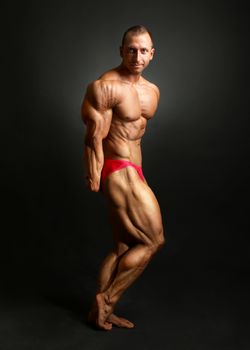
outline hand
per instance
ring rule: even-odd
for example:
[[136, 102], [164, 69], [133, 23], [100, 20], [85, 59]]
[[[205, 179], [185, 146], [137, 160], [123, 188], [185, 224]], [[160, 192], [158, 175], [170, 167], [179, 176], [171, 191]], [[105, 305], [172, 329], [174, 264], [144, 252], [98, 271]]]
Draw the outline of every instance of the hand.
[[86, 184], [89, 189], [93, 192], [98, 192], [100, 189], [100, 181], [93, 181], [88, 175], [84, 178], [86, 179]]

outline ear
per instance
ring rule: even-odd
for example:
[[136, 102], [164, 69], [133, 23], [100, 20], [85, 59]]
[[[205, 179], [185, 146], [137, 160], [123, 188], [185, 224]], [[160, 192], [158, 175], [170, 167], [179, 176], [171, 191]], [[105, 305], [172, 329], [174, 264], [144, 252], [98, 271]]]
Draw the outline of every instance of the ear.
[[153, 47], [151, 50], [151, 55], [150, 60], [152, 60], [154, 56], [155, 50]]

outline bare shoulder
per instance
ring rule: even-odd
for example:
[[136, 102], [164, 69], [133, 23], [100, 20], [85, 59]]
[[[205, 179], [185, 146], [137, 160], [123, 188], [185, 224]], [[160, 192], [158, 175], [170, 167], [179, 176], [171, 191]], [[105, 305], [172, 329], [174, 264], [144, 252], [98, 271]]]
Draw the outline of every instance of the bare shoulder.
[[118, 102], [119, 104], [119, 82], [115, 80], [107, 79], [103, 77], [93, 81], [87, 86], [86, 97], [93, 105], [94, 106], [99, 109], [108, 109], [113, 108]]
[[111, 81], [119, 81], [120, 79], [120, 75], [117, 71], [116, 69], [111, 69], [107, 71], [102, 74], [99, 78], [100, 80]]
[[150, 83], [150, 87], [153, 89], [156, 94], [159, 100], [160, 96], [160, 90], [158, 86], [152, 83]]
[[160, 91], [159, 87], [155, 84], [149, 81], [142, 77], [141, 83], [146, 90], [151, 94], [155, 95], [156, 96], [158, 101], [159, 101], [160, 97]]

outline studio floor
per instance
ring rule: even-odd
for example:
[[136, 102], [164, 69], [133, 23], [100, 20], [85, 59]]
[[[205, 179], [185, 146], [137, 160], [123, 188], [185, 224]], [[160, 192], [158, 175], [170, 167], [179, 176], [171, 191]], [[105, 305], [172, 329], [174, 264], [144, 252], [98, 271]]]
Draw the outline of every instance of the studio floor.
[[89, 327], [85, 320], [90, 301], [90, 289], [81, 285], [79, 275], [69, 274], [56, 275], [47, 279], [43, 276], [44, 287], [20, 276], [11, 280], [5, 277], [1, 294], [0, 315], [0, 346], [1, 350], [104, 350], [123, 349], [168, 350], [249, 350], [250, 346], [249, 300], [248, 272], [241, 270], [237, 271], [224, 268], [209, 268], [191, 269], [171, 268], [163, 273], [154, 267], [148, 269], [130, 290], [126, 292], [117, 307], [117, 313], [130, 319], [137, 325], [133, 330], [114, 328], [109, 332], [95, 330]]

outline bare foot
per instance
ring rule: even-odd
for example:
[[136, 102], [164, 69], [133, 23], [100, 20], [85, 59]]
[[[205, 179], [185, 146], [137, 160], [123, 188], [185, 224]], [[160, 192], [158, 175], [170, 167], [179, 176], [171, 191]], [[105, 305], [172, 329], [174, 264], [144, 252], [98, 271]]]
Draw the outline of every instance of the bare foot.
[[105, 300], [104, 295], [103, 293], [100, 293], [96, 295], [94, 303], [92, 308], [88, 316], [88, 321], [92, 324], [99, 329], [107, 330], [111, 330], [112, 328], [112, 323], [107, 320], [112, 310], [111, 306], [108, 305]]
[[116, 316], [116, 315], [112, 313], [107, 319], [107, 321], [118, 327], [127, 328], [132, 329], [130, 328], [134, 328], [134, 324], [128, 320], [124, 318]]

